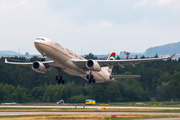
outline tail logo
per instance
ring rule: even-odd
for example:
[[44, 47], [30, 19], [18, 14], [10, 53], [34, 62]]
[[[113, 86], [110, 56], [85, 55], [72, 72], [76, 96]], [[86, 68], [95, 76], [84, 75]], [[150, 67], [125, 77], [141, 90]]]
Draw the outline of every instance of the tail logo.
[[[109, 56], [107, 60], [115, 60], [116, 53], [114, 52], [112, 52]], [[108, 66], [108, 70], [109, 74], [111, 74], [113, 66]]]
[[117, 53], [113, 52], [109, 55], [108, 60], [114, 60], [116, 55], [116, 54]]

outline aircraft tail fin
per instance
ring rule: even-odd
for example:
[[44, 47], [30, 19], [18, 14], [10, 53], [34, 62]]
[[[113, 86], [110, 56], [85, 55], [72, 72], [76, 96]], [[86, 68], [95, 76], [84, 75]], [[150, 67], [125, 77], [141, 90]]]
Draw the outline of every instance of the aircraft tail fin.
[[116, 53], [115, 52], [111, 52], [111, 53], [108, 58], [107, 60], [114, 60], [116, 55]]
[[[113, 67], [110, 63], [108, 66], [109, 67], [104, 67], [105, 70], [108, 71], [109, 76], [110, 76], [112, 71]], [[111, 53], [107, 59], [108, 60], [115, 60], [116, 53], [115, 52], [111, 52]]]

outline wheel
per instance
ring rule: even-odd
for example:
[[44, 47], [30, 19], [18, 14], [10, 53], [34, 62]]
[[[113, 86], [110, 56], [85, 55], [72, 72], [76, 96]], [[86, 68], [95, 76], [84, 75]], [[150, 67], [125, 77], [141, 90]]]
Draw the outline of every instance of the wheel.
[[61, 80], [58, 80], [58, 84], [62, 83], [61, 82]]
[[64, 79], [62, 78], [64, 77], [60, 76], [60, 80]]
[[93, 79], [92, 82], [95, 83], [95, 79]]
[[45, 61], [45, 58], [41, 58], [41, 61]]
[[91, 79], [89, 79], [89, 83], [91, 83]]
[[56, 76], [56, 80], [60, 79], [59, 78], [59, 76]]
[[86, 78], [89, 79], [89, 75], [87, 75]]
[[66, 81], [62, 80], [62, 84], [66, 83], [64, 82]]
[[93, 79], [93, 75], [91, 75], [90, 79], [92, 80]]

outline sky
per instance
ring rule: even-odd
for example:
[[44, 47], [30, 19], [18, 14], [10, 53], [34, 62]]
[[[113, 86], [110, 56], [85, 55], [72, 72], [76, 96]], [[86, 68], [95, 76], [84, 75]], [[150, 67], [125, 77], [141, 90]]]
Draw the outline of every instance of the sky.
[[0, 0], [0, 50], [10, 50], [22, 53], [28, 52], [31, 54], [38, 54], [38, 52], [34, 46], [34, 40], [38, 37], [48, 37], [78, 54], [85, 54], [92, 53], [97, 55], [102, 54], [107, 54], [113, 51], [117, 53], [121, 51], [136, 52], [144, 52], [147, 48], [180, 41], [180, 0]]

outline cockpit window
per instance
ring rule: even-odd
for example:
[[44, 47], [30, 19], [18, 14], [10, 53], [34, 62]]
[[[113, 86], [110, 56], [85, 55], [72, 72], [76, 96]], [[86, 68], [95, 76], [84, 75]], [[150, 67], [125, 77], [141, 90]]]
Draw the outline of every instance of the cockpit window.
[[36, 38], [36, 40], [41, 40], [46, 41], [42, 38]]

